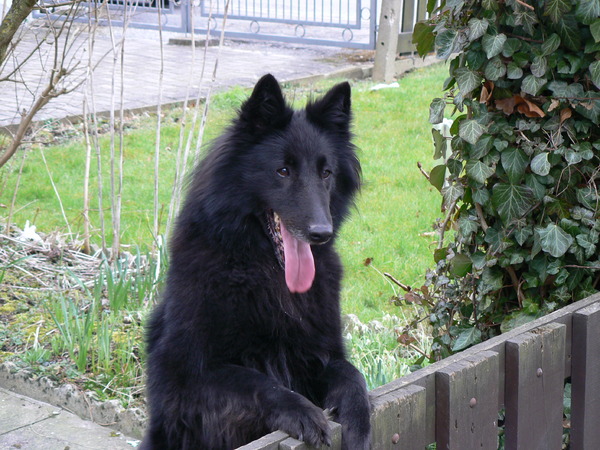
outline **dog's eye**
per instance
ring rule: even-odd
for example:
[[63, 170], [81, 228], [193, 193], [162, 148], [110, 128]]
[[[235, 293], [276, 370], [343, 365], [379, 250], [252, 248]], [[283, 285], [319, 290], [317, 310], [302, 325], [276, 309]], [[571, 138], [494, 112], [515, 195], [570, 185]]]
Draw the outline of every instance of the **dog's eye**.
[[322, 171], [321, 175], [322, 179], [327, 179], [333, 173], [329, 170], [326, 169]]
[[277, 170], [278, 175], [282, 177], [288, 177], [290, 174], [290, 170], [286, 167], [284, 167]]

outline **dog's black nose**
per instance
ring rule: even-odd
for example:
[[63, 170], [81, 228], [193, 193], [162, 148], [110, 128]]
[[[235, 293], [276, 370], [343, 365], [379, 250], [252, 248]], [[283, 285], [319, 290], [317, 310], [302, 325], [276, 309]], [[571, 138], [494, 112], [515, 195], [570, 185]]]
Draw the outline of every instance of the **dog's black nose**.
[[308, 234], [311, 243], [316, 244], [323, 244], [330, 240], [333, 234], [333, 230], [330, 224], [309, 225]]

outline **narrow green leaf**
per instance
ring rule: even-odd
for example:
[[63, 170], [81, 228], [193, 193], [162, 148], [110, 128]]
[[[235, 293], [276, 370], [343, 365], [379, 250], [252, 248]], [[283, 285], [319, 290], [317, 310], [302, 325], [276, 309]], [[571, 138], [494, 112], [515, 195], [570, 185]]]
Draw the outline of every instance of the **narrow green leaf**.
[[472, 145], [476, 144], [481, 135], [486, 132], [486, 128], [473, 119], [470, 120], [465, 120], [460, 123], [459, 130], [459, 136], [466, 141]]
[[465, 169], [467, 176], [472, 179], [481, 184], [485, 184], [486, 180], [490, 177], [495, 173], [494, 169], [477, 160], [469, 160], [466, 164]]
[[501, 153], [501, 160], [502, 166], [506, 172], [511, 183], [516, 184], [521, 180], [529, 163], [528, 158], [524, 151], [516, 147], [511, 147]]
[[562, 228], [555, 224], [550, 224], [544, 228], [537, 228], [536, 230], [540, 237], [540, 241], [542, 249], [545, 252], [556, 258], [558, 258], [564, 255], [572, 244], [574, 240], [572, 236], [565, 232]]
[[591, 63], [589, 67], [589, 70], [591, 75], [591, 79], [595, 86], [600, 89], [600, 61], [596, 61], [592, 63]]
[[571, 3], [567, 0], [548, 0], [545, 6], [544, 15], [548, 16], [554, 23], [558, 23], [563, 15], [568, 12], [571, 8]]
[[527, 75], [523, 80], [521, 86], [522, 91], [533, 96], [537, 95], [546, 84], [547, 80], [543, 78], [539, 78], [533, 75]]
[[429, 112], [430, 110], [429, 121], [432, 124], [437, 124], [442, 122], [444, 118], [444, 111], [446, 106], [446, 102], [440, 98], [436, 98], [431, 102]]
[[494, 186], [492, 194], [492, 204], [497, 211], [504, 224], [507, 225], [517, 219], [519, 219], [529, 212], [529, 211], [535, 203], [535, 201], [532, 189], [527, 186], [521, 185], [515, 185], [503, 183], [499, 183]]
[[549, 174], [551, 167], [551, 165], [548, 159], [548, 152], [542, 152], [534, 157], [531, 163], [531, 168], [532, 172], [536, 174], [541, 176], [545, 176]]
[[469, 93], [481, 85], [482, 79], [480, 75], [473, 71], [465, 67], [459, 67], [455, 72], [455, 76], [458, 87], [463, 95], [465, 95]]
[[500, 54], [502, 51], [507, 38], [503, 33], [498, 34], [494, 35], [487, 34], [483, 36], [482, 41], [482, 45], [483, 49], [486, 53], [488, 60]]

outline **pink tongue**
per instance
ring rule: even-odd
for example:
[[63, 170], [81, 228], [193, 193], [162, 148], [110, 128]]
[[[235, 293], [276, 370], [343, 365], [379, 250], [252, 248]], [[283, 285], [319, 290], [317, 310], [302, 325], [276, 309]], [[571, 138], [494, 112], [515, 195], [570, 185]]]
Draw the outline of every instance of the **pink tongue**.
[[283, 241], [285, 261], [285, 275], [287, 285], [291, 293], [303, 293], [309, 290], [312, 285], [315, 275], [315, 268], [313, 256], [309, 244], [293, 237], [284, 226], [281, 221], [281, 233]]

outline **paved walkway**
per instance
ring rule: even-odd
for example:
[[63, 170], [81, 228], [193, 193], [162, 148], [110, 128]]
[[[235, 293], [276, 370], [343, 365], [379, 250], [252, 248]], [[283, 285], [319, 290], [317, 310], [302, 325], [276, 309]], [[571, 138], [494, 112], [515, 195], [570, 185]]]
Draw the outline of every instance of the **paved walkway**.
[[[218, 66], [213, 88], [220, 89], [234, 85], [251, 86], [264, 74], [270, 72], [282, 82], [364, 65], [350, 60], [357, 52], [331, 47], [302, 47], [263, 42], [245, 43], [226, 41], [223, 47], [209, 46], [204, 58], [204, 47], [196, 47], [195, 57], [190, 46], [169, 44], [169, 39], [180, 35], [166, 33], [163, 39], [162, 56], [157, 31], [128, 29], [123, 42], [123, 70], [121, 70], [120, 36], [114, 36], [115, 47], [107, 28], [99, 28], [90, 49], [87, 31], [79, 31], [66, 53], [63, 66], [70, 73], [57, 87], [71, 92], [51, 100], [37, 116], [36, 120], [59, 119], [82, 115], [86, 93], [90, 107], [100, 112], [120, 109], [121, 87], [126, 111], [163, 104], [182, 102], [188, 94], [191, 98], [205, 96], [209, 88], [217, 58]], [[35, 58], [29, 58], [25, 65], [7, 81], [0, 82], [0, 127], [18, 122], [20, 113], [31, 108], [32, 103], [39, 97], [49, 76], [55, 56], [54, 47], [44, 42]], [[26, 36], [19, 45], [15, 54], [23, 60], [47, 32], [43, 27]], [[163, 75], [162, 90], [159, 82], [161, 70]], [[88, 69], [91, 64], [95, 69], [91, 75]], [[10, 59], [8, 65], [15, 64]]]
[[133, 449], [138, 445], [139, 441], [122, 435], [110, 429], [89, 421], [84, 420], [65, 410], [0, 388], [0, 449], [43, 450], [92, 450], [110, 450]]

